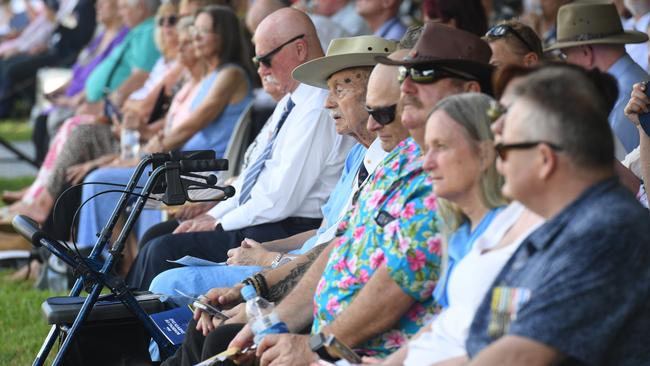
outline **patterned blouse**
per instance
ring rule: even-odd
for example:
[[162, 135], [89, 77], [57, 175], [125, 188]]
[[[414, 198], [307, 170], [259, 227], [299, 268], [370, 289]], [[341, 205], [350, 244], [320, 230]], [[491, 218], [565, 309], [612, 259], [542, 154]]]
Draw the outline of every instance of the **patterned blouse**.
[[402, 142], [389, 154], [375, 171], [364, 189], [359, 192], [358, 199], [340, 223], [336, 243], [315, 293], [313, 333], [317, 333], [326, 325], [330, 323], [351, 304], [374, 273], [382, 264], [386, 264], [391, 277], [415, 302], [393, 327], [360, 345], [359, 352], [384, 356], [396, 350], [426, 322], [437, 307], [431, 295], [440, 271], [440, 252], [441, 238], [436, 223], [436, 199], [432, 191], [432, 185], [427, 173], [422, 170], [419, 147], [410, 137]]

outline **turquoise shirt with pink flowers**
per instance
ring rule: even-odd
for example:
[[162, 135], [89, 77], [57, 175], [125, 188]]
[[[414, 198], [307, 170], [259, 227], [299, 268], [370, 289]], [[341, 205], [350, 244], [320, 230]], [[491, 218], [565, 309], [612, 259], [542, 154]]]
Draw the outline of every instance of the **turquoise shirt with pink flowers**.
[[[377, 269], [385, 264], [391, 277], [415, 302], [412, 306], [391, 328], [359, 345], [358, 350], [363, 353], [384, 356], [398, 349], [427, 322], [436, 309], [436, 304], [432, 296], [440, 270], [440, 254], [441, 238], [436, 222], [436, 201], [429, 176], [422, 169], [419, 146], [409, 137], [399, 144], [385, 159], [372, 175], [368, 184], [359, 193], [356, 201], [339, 225], [337, 238], [323, 275], [317, 286], [314, 301], [314, 320], [311, 333], [317, 333], [350, 306]], [[392, 301], [386, 298], [380, 298], [376, 301]]]

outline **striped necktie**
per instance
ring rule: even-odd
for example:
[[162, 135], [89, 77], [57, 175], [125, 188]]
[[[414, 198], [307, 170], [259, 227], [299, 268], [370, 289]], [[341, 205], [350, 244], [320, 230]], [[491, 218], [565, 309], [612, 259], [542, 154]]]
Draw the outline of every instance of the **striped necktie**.
[[294, 106], [295, 105], [291, 98], [289, 98], [280, 117], [279, 121], [274, 131], [272, 136], [267, 145], [253, 165], [251, 165], [247, 172], [243, 182], [239, 202], [241, 206], [250, 199], [251, 191], [264, 167], [266, 162], [271, 156], [276, 138], [281, 128]]

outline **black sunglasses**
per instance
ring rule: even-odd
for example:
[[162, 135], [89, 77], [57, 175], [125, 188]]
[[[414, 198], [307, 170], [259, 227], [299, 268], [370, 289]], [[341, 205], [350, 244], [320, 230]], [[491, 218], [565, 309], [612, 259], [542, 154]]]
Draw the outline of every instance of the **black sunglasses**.
[[469, 78], [456, 73], [438, 68], [426, 67], [425, 68], [419, 67], [411, 67], [399, 66], [398, 80], [401, 84], [410, 76], [413, 82], [420, 84], [430, 84], [445, 78], [457, 78], [465, 80]]
[[397, 104], [394, 104], [390, 106], [381, 107], [377, 107], [373, 108], [365, 105], [365, 110], [369, 113], [376, 122], [383, 126], [385, 126], [391, 123], [395, 120], [396, 110]]
[[511, 26], [506, 24], [501, 24], [493, 27], [488, 30], [485, 35], [487, 37], [496, 38], [500, 38], [504, 37], [507, 33], [511, 33], [527, 47], [530, 51], [535, 52], [535, 50], [529, 42], [518, 32]]
[[179, 18], [175, 15], [169, 15], [171, 16], [163, 17], [159, 17], [158, 20], [158, 26], [163, 27], [163, 26], [167, 26], [171, 27], [175, 26]]
[[289, 44], [299, 39], [303, 38], [306, 34], [302, 34], [292, 38], [264, 55], [258, 56], [253, 57], [252, 60], [256, 67], [260, 64], [264, 65], [265, 67], [270, 68], [272, 64], [271, 63], [273, 56], [277, 53], [284, 47]]
[[532, 142], [527, 142], [508, 144], [499, 143], [495, 145], [495, 149], [500, 159], [504, 162], [507, 158], [507, 152], [510, 150], [516, 150], [529, 149], [537, 146], [541, 144], [548, 145], [552, 149], [558, 151], [562, 151], [562, 147], [552, 143], [545, 141], [530, 141]]

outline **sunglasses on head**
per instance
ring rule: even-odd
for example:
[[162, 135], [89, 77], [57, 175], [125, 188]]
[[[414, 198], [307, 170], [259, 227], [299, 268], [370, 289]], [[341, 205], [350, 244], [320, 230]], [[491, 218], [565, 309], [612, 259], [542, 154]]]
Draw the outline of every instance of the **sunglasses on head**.
[[390, 106], [380, 107], [374, 107], [365, 106], [365, 110], [369, 113], [376, 122], [383, 126], [385, 126], [391, 123], [395, 120], [397, 103]]
[[512, 26], [505, 24], [501, 24], [493, 27], [488, 30], [485, 35], [486, 37], [495, 38], [503, 38], [507, 33], [511, 33], [513, 35], [525, 45], [529, 50], [534, 52], [534, 49], [528, 41], [518, 32]]
[[256, 67], [257, 67], [261, 64], [268, 68], [270, 68], [272, 64], [271, 64], [273, 56], [279, 52], [282, 48], [291, 43], [299, 39], [303, 38], [306, 34], [302, 34], [292, 38], [284, 43], [275, 48], [269, 52], [263, 55], [253, 57], [252, 60]]
[[542, 144], [548, 145], [551, 149], [558, 151], [562, 151], [562, 147], [553, 143], [545, 141], [532, 141], [530, 142], [526, 142], [507, 144], [499, 143], [495, 145], [495, 149], [497, 154], [502, 161], [507, 161], [507, 154], [509, 150], [523, 150], [532, 148]]
[[169, 15], [171, 16], [163, 17], [159, 17], [158, 20], [158, 26], [162, 27], [167, 26], [171, 27], [176, 25], [178, 18], [176, 15]]
[[467, 79], [467, 78], [456, 73], [438, 68], [428, 67], [410, 67], [400, 66], [399, 69], [398, 80], [401, 84], [406, 78], [410, 76], [412, 81], [419, 84], [430, 84], [445, 78], [452, 78]]

